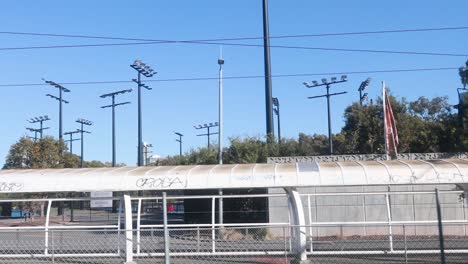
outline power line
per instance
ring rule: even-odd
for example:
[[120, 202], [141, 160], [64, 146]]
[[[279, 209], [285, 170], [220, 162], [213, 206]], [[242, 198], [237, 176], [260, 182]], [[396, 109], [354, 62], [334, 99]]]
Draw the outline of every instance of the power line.
[[[458, 70], [458, 67], [439, 67], [437, 68], [424, 68], [402, 69], [371, 70], [361, 71], [350, 71], [334, 72], [312, 73], [283, 74], [272, 75], [273, 78], [300, 77], [314, 76], [333, 75], [342, 75], [365, 74], [390, 73], [424, 72], [429, 71], [437, 71], [454, 70]], [[181, 78], [159, 79], [150, 79], [144, 80], [147, 82], [173, 82], [196, 81], [201, 81], [218, 80], [220, 77], [193, 77], [191, 78]], [[109, 81], [93, 81], [71, 82], [61, 82], [62, 85], [84, 85], [107, 84], [112, 84], [131, 83], [134, 81], [128, 80], [111, 80]], [[14, 87], [37, 86], [44, 86], [47, 84], [39, 83], [18, 83], [14, 84], [0, 84], [0, 87]], [[247, 75], [243, 76], [229, 76], [223, 77], [224, 80], [229, 79], [255, 79], [264, 78], [264, 75]]]
[[[427, 28], [405, 29], [396, 29], [372, 31], [343, 32], [310, 34], [288, 35], [270, 36], [271, 39], [300, 38], [317, 37], [339, 36], [360, 35], [387, 34], [394, 33], [407, 33], [422, 32], [441, 31], [464, 30], [468, 29], [468, 26], [460, 26], [458, 27], [447, 27]], [[91, 35], [56, 34], [52, 33], [21, 32], [13, 31], [1, 31], [0, 34], [19, 35], [33, 36], [52, 37], [78, 38], [91, 39], [121, 40], [138, 41], [142, 41], [175, 42], [172, 40], [163, 40], [139, 38], [121, 37]], [[185, 42], [194, 41], [202, 41], [206, 42], [213, 41], [227, 41], [250, 40], [254, 40], [263, 39], [263, 37], [236, 37], [234, 38], [223, 38], [209, 39], [189, 40], [185, 40]]]
[[[85, 44], [57, 45], [41, 46], [12, 47], [8, 47], [0, 48], [0, 51], [23, 50], [51, 49], [74, 48], [102, 47], [115, 46], [129, 46], [140, 45], [169, 44], [193, 44], [234, 46], [251, 47], [264, 47], [260, 44], [229, 43], [227, 42], [213, 42], [191, 41], [146, 41], [144, 42], [111, 43]], [[388, 50], [362, 49], [335, 48], [315, 47], [299, 46], [277, 45], [270, 45], [271, 48], [292, 49], [308, 50], [331, 51], [351, 52], [372, 53], [401, 54], [399, 55], [416, 55], [439, 56], [462, 57], [468, 56], [468, 54], [447, 53], [431, 52], [402, 51]]]

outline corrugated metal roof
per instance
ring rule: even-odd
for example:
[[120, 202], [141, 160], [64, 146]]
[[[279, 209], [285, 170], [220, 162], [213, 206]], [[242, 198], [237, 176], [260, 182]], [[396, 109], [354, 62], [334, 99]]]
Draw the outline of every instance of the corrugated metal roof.
[[263, 188], [282, 187], [330, 186], [373, 185], [411, 184], [468, 183], [468, 159], [449, 159], [448, 160], [378, 161], [310, 163], [256, 164], [205, 165], [189, 166], [131, 167], [107, 168], [63, 169], [9, 170], [0, 170], [0, 192], [6, 193], [21, 192], [116, 191], [139, 190], [173, 190], [196, 189], [243, 188], [261, 187]]

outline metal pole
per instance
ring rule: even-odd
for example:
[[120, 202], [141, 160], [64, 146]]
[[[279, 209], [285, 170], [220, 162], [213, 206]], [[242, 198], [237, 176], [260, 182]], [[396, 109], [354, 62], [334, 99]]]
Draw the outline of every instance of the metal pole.
[[[218, 205], [218, 222], [219, 224], [223, 224], [223, 199], [224, 198], [220, 197], [219, 196]], [[218, 192], [219, 195], [222, 196], [223, 194], [223, 190], [221, 189], [219, 189]]]
[[362, 106], [362, 91], [363, 90], [359, 89], [359, 98], [360, 106]]
[[116, 165], [116, 147], [115, 142], [116, 144], [115, 125], [115, 95], [112, 95], [112, 167], [115, 167]]
[[183, 136], [179, 135], [179, 155], [182, 156], [182, 137]]
[[84, 130], [83, 123], [81, 123], [81, 154], [80, 163], [80, 167], [83, 168], [84, 152]]
[[164, 244], [165, 260], [165, 264], [170, 264], [170, 246], [168, 225], [167, 208], [167, 203], [166, 192], [164, 192], [162, 193], [163, 199], [163, 211], [164, 239]]
[[138, 72], [138, 77], [137, 81], [138, 87], [138, 154], [137, 156], [138, 160], [137, 162], [138, 166], [143, 166], [143, 155], [142, 136], [142, 120], [141, 101], [141, 74], [142, 73]]
[[207, 141], [208, 144], [207, 145], [209, 150], [210, 146], [210, 127], [207, 127], [207, 135], [208, 143]]
[[[218, 162], [219, 164], [223, 164], [222, 150], [223, 148], [222, 140], [223, 134], [223, 105], [223, 79], [222, 81], [223, 76], [222, 64], [225, 61], [220, 58], [218, 61], [220, 67], [219, 68], [219, 123], [218, 144]], [[222, 63], [221, 64], [221, 59], [222, 61]]]
[[330, 86], [329, 84], [326, 85], [327, 93], [327, 100], [328, 118], [328, 132], [329, 150], [329, 154], [332, 155], [333, 155], [333, 147], [332, 136], [331, 121], [330, 104], [330, 96], [329, 92]]
[[40, 139], [44, 138], [43, 137], [43, 122], [41, 119], [40, 124]]
[[73, 147], [72, 149], [73, 143], [73, 135], [74, 134], [70, 133], [70, 154], [73, 154]]
[[266, 132], [269, 142], [273, 138], [274, 134], [273, 120], [272, 97], [272, 89], [271, 70], [270, 53], [269, 32], [268, 9], [268, 0], [263, 0], [263, 22], [264, 44], [264, 59], [265, 81], [265, 91], [266, 113]]
[[280, 118], [280, 105], [278, 101], [277, 110], [277, 118], [278, 134], [278, 143], [282, 144], [281, 143], [281, 133]]
[[62, 102], [63, 104], [62, 97], [62, 88], [59, 87], [59, 119], [59, 140], [61, 141], [63, 139], [62, 122]]
[[440, 250], [441, 264], [446, 264], [445, 255], [444, 238], [443, 233], [442, 218], [442, 214], [440, 204], [439, 192], [438, 188], [435, 189], [436, 201], [436, 205], [438, 221], [439, 239], [440, 246]]

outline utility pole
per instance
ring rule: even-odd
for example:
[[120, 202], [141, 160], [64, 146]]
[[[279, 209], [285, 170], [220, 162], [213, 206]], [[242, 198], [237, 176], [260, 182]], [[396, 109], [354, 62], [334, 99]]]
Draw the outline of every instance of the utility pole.
[[73, 141], [77, 141], [81, 139], [75, 139], [73, 138], [73, 134], [80, 133], [80, 131], [78, 130], [74, 130], [76, 131], [65, 132], [64, 135], [69, 135], [69, 139], [67, 140], [65, 140], [65, 142], [69, 142], [70, 144], [70, 154], [73, 154]]
[[50, 97], [59, 101], [59, 140], [63, 140], [63, 115], [62, 104], [64, 103], [68, 104], [69, 102], [63, 99], [62, 96], [63, 92], [70, 92], [70, 90], [55, 82], [43, 79], [45, 82], [46, 83], [50, 85], [59, 89], [59, 95], [58, 97], [50, 94], [46, 94], [46, 96]]
[[224, 60], [222, 54], [222, 50], [220, 50], [220, 55], [218, 59], [219, 71], [219, 121], [218, 146], [218, 162], [219, 164], [223, 164], [223, 146], [222, 142], [223, 132], [223, 71], [222, 67], [224, 63]]
[[367, 99], [368, 97], [368, 93], [366, 93], [362, 94], [362, 93], [369, 85], [372, 79], [371, 78], [367, 78], [366, 80], [361, 83], [359, 89], [358, 87], [359, 95], [359, 99], [361, 107], [363, 105], [363, 101]]
[[116, 105], [115, 100], [115, 96], [121, 94], [128, 93], [132, 92], [132, 89], [128, 89], [126, 90], [122, 90], [111, 93], [101, 95], [100, 97], [102, 98], [111, 97], [112, 99], [112, 104], [100, 107], [102, 108], [106, 108], [111, 107], [112, 109], [112, 167], [116, 167], [116, 145], [115, 124], [115, 107], [123, 105], [130, 104], [130, 102], [117, 103]]
[[153, 76], [157, 74], [150, 66], [145, 64], [141, 60], [137, 59], [130, 67], [134, 69], [138, 72], [137, 79], [131, 79], [137, 84], [138, 98], [138, 149], [137, 162], [138, 166], [143, 166], [143, 153], [142, 130], [142, 112], [141, 91], [141, 87], [142, 87], [148, 90], [152, 90], [153, 89], [146, 85], [141, 82], [141, 75], [142, 75], [148, 78]]
[[41, 128], [37, 129], [41, 140], [43, 137], [43, 131], [47, 129], [49, 129], [49, 127], [43, 127], [43, 122], [51, 120], [50, 119], [46, 114], [45, 116], [41, 116], [32, 118], [27, 121], [32, 124], [36, 123], [40, 123], [40, 127]]
[[175, 140], [178, 142], [179, 142], [179, 156], [182, 156], [182, 145], [183, 143], [182, 138], [184, 135], [180, 133], [176, 132], [173, 133], [175, 134], [180, 138]]
[[217, 122], [213, 123], [206, 124], [195, 126], [193, 127], [198, 130], [201, 129], [207, 129], [207, 133], [205, 134], [200, 134], [196, 136], [207, 136], [207, 147], [210, 148], [210, 137], [211, 135], [220, 134], [217, 132], [212, 132], [211, 133], [210, 128], [217, 127], [219, 126], [219, 123]]
[[327, 99], [328, 122], [328, 131], [329, 151], [329, 155], [333, 155], [333, 149], [332, 134], [331, 123], [330, 102], [330, 97], [333, 96], [344, 94], [348, 93], [346, 92], [342, 92], [330, 94], [329, 89], [330, 91], [330, 86], [333, 84], [342, 83], [347, 81], [347, 76], [345, 75], [344, 74], [339, 82], [336, 77], [332, 77], [330, 83], [327, 79], [323, 78], [322, 80], [322, 84], [320, 84], [316, 81], [312, 81], [312, 85], [306, 82], [303, 83], [307, 88], [323, 86], [326, 86], [326, 91], [328, 92], [324, 95], [308, 97], [308, 99], [313, 99], [317, 98], [326, 97]]
[[281, 134], [280, 117], [280, 106], [278, 98], [274, 97], [273, 99], [272, 97], [273, 102], [273, 106], [277, 107], [273, 109], [275, 114], [277, 115], [277, 121], [278, 139], [278, 143], [281, 144]]
[[273, 115], [272, 102], [272, 84], [271, 73], [270, 50], [269, 28], [268, 9], [268, 0], [263, 0], [263, 22], [264, 44], [264, 59], [265, 81], [265, 91], [266, 113], [266, 132], [268, 141], [271, 141], [274, 135]]
[[85, 119], [80, 118], [75, 121], [78, 123], [80, 123], [81, 127], [81, 128], [76, 131], [79, 131], [81, 134], [81, 154], [80, 167], [83, 168], [84, 156], [84, 133], [86, 133], [90, 134], [92, 132], [86, 131], [84, 129], [84, 125], [90, 126], [94, 123], [90, 121]]

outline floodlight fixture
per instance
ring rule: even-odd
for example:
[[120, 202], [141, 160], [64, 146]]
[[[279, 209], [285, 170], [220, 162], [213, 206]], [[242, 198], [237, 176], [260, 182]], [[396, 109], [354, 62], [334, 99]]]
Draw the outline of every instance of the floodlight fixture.
[[322, 78], [321, 80], [323, 84], [327, 84], [327, 82], [328, 82], [326, 78]]
[[347, 75], [342, 75], [341, 77], [341, 81], [346, 81], [347, 79]]
[[337, 80], [337, 78], [335, 77], [331, 77], [331, 82], [336, 82]]
[[274, 108], [273, 107], [274, 115], [275, 113], [277, 117], [277, 121], [278, 139], [278, 143], [281, 143], [281, 134], [280, 117], [280, 106], [279, 99], [277, 97], [273, 97], [272, 99]]

